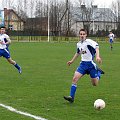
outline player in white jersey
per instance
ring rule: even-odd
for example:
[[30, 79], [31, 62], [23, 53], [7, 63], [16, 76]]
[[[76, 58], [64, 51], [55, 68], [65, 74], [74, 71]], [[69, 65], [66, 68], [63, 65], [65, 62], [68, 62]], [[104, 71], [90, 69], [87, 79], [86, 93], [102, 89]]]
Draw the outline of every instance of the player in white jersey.
[[0, 58], [2, 56], [7, 59], [7, 61], [11, 64], [12, 64], [17, 68], [19, 73], [23, 72], [21, 71], [21, 67], [13, 60], [12, 59], [10, 55], [9, 48], [8, 47], [11, 42], [10, 38], [5, 32], [5, 27], [1, 26], [3, 27], [0, 27]]
[[113, 49], [113, 45], [111, 44], [113, 44], [115, 35], [111, 32], [113, 31], [110, 31], [109, 36], [108, 34], [109, 40], [111, 51]]
[[74, 76], [72, 80], [72, 83], [70, 92], [70, 96], [64, 96], [64, 99], [70, 102], [70, 103], [74, 102], [75, 93], [77, 88], [77, 83], [80, 78], [86, 74], [89, 74], [91, 78], [91, 81], [93, 86], [97, 86], [98, 83], [100, 78], [101, 74], [105, 74], [104, 73], [101, 69], [97, 67], [96, 63], [93, 61], [95, 56], [96, 56], [96, 61], [101, 64], [102, 63], [102, 59], [100, 58], [99, 51], [99, 47], [98, 43], [97, 43], [94, 41], [90, 39], [86, 39], [87, 35], [87, 31], [85, 29], [81, 29], [79, 33], [80, 35], [80, 40], [77, 44], [77, 51], [71, 60], [66, 63], [69, 65], [70, 65], [77, 59], [80, 54], [81, 56], [81, 60], [80, 64], [74, 74]]

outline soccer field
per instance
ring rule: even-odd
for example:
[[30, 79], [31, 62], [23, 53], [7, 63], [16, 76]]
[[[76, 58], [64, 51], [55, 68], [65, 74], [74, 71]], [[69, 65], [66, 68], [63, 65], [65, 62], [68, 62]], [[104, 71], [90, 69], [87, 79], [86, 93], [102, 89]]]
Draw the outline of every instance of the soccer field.
[[[80, 56], [69, 68], [66, 63], [66, 62], [71, 59], [76, 51], [76, 43], [33, 43], [27, 42], [29, 43], [14, 43], [10, 46], [11, 56], [17, 63], [21, 65], [23, 74], [22, 72], [21, 76], [13, 66], [6, 62], [5, 58], [0, 58], [0, 104], [4, 104], [4, 105], [12, 107], [19, 111], [25, 112], [35, 116], [39, 116], [46, 119], [51, 120], [120, 120], [120, 80], [119, 76], [120, 72], [120, 43], [115, 43], [113, 46], [113, 51], [110, 50], [108, 43], [100, 43], [100, 53], [103, 60], [101, 67], [105, 72], [105, 73], [101, 78], [99, 85], [96, 87], [92, 86], [88, 75], [84, 76], [78, 83], [78, 86], [74, 103], [72, 105], [63, 99], [63, 95], [69, 95], [70, 88], [72, 79], [74, 72], [79, 64], [80, 60]], [[0, 106], [0, 120], [35, 120], [31, 116], [27, 116], [7, 110], [6, 108]], [[106, 108], [100, 111], [94, 109], [93, 105], [94, 101], [99, 98], [103, 99], [106, 103]]]

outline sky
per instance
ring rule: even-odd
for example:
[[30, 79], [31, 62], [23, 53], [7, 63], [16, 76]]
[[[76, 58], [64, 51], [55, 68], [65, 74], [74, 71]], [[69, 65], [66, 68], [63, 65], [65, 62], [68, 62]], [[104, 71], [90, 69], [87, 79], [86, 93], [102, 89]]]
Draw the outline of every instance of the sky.
[[[94, 0], [94, 4], [98, 5], [100, 7], [110, 7], [112, 3], [113, 0], [98, 0]], [[114, 0], [115, 1], [117, 0]]]
[[[93, 2], [95, 5], [98, 5], [98, 7], [107, 7], [107, 8], [111, 6], [112, 3], [112, 1], [116, 1], [116, 0], [93, 0], [94, 2]], [[8, 4], [6, 5], [6, 3], [8, 3], [8, 1], [11, 1], [12, 4], [17, 4], [17, 2], [18, 0], [0, 0], [0, 9], [3, 9], [3, 7], [5, 7], [8, 6]], [[74, 2], [78, 0], [70, 0], [70, 1]], [[28, 0], [29, 2], [30, 0]], [[63, 0], [64, 2], [65, 0]], [[86, 2], [87, 0], [85, 0]], [[20, 0], [23, 1], [23, 0]], [[59, 0], [58, 0], [59, 1]], [[62, 1], [62, 0], [61, 0]], [[84, 0], [83, 0], [84, 1]], [[89, 1], [89, 0], [88, 1]]]

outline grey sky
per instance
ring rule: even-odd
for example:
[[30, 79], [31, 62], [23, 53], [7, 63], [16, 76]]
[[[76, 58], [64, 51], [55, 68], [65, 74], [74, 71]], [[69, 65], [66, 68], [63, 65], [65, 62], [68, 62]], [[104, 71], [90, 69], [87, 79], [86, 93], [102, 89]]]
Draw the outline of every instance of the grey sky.
[[[98, 5], [99, 7], [110, 7], [111, 6], [113, 0], [93, 0], [94, 1], [94, 4]], [[2, 9], [6, 7], [8, 8], [9, 4], [8, 3], [9, 3], [9, 1], [10, 1], [10, 5], [14, 6], [15, 5], [16, 5], [18, 0], [0, 0], [0, 9]], [[76, 2], [77, 0], [70, 0], [71, 2]], [[19, 1], [23, 1], [23, 0], [19, 0]], [[83, 0], [83, 1], [87, 1], [87, 0]], [[66, 1], [66, 0], [63, 0], [63, 1]], [[28, 0], [29, 2], [30, 0]], [[62, 0], [60, 0], [61, 2]], [[116, 1], [116, 0], [113, 1]], [[42, 0], [41, 0], [42, 1]], [[59, 1], [59, 0], [58, 0]], [[78, 0], [79, 1], [79, 0]], [[6, 3], [7, 3], [7, 4]]]
[[[110, 7], [112, 3], [113, 0], [98, 0], [94, 0], [94, 3], [98, 5], [100, 6], [98, 7]], [[114, 0], [115, 1], [117, 0]]]

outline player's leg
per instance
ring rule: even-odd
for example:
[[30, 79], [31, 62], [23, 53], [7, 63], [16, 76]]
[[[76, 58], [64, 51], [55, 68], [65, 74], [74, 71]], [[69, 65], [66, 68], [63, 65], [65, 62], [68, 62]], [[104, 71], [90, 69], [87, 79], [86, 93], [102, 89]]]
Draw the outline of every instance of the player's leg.
[[74, 76], [72, 80], [72, 84], [70, 90], [70, 96], [64, 96], [64, 99], [72, 103], [73, 101], [74, 103], [74, 99], [77, 87], [77, 83], [79, 79], [83, 76], [82, 74], [76, 71], [75, 72]]
[[4, 49], [3, 48], [3, 52], [2, 56], [6, 58], [9, 63], [13, 65], [18, 69], [19, 73], [22, 73], [21, 67], [13, 60], [12, 59], [10, 56], [10, 53], [8, 48]]
[[4, 56], [2, 54], [2, 50], [0, 48], [0, 57]]
[[99, 79], [97, 78], [91, 78], [91, 82], [93, 86], [97, 86], [99, 81]]
[[112, 43], [110, 45], [111, 47], [111, 51], [113, 48]]
[[64, 99], [67, 100], [72, 103], [73, 101], [74, 103], [74, 99], [77, 87], [77, 83], [80, 78], [85, 74], [86, 74], [86, 71], [87, 67], [86, 67], [84, 62], [81, 62], [79, 67], [77, 69], [74, 74], [74, 76], [72, 80], [72, 84], [70, 90], [70, 96], [64, 96]]
[[7, 59], [8, 62], [13, 65], [18, 69], [19, 73], [22, 73], [21, 67], [15, 62], [17, 61], [12, 60], [11, 56], [10, 58]]
[[111, 38], [109, 42], [110, 42], [110, 48], [112, 51], [113, 47], [113, 44], [112, 46], [113, 40]]
[[93, 86], [97, 86], [102, 74], [104, 74], [104, 70], [103, 72], [100, 68], [94, 68], [90, 71], [91, 81]]
[[72, 83], [70, 93], [70, 95], [73, 99], [75, 97], [75, 93], [77, 88], [77, 83], [79, 79], [83, 76], [82, 74], [76, 71], [75, 70], [74, 76], [72, 80]]

